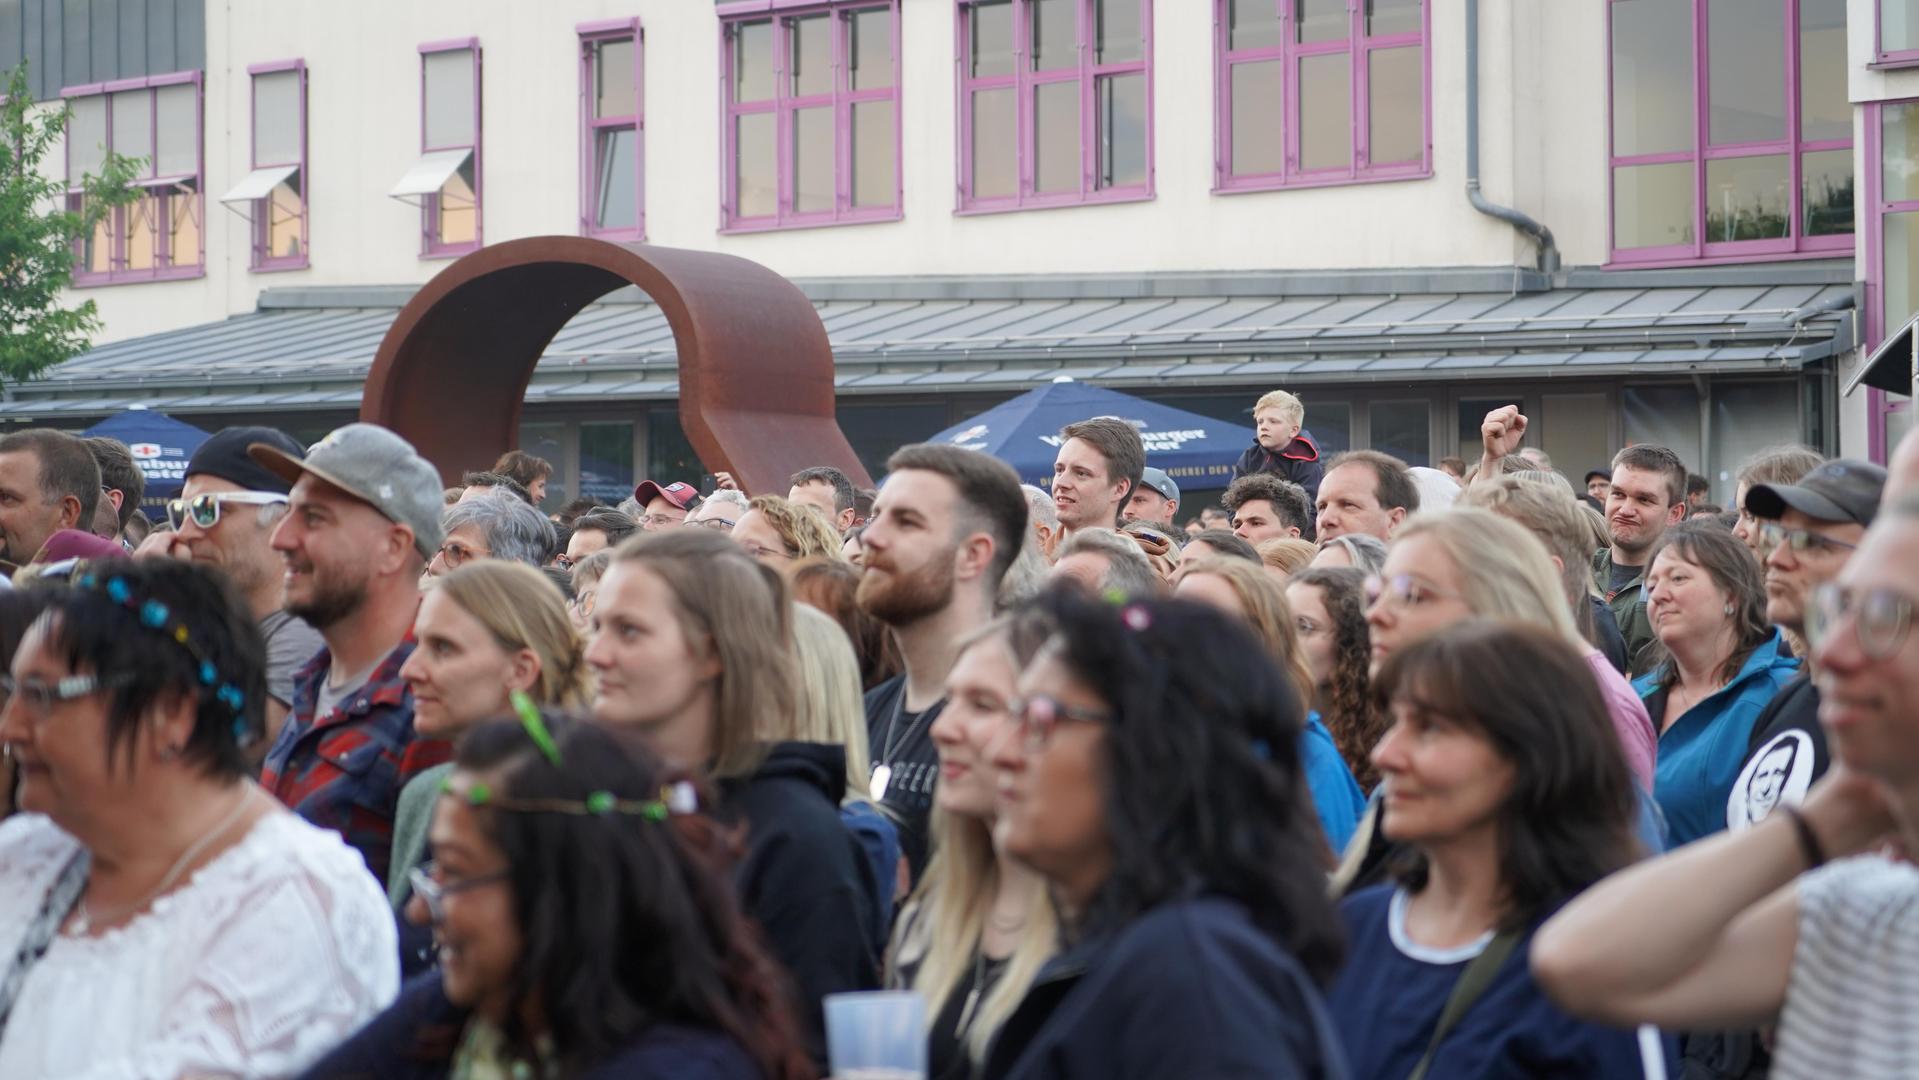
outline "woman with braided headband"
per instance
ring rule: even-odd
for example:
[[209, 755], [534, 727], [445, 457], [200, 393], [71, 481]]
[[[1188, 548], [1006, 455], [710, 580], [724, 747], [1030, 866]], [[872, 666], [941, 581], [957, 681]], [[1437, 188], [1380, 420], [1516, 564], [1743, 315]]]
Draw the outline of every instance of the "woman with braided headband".
[[393, 918], [362, 858], [333, 832], [316, 828], [283, 809], [248, 778], [243, 747], [262, 731], [265, 696], [264, 647], [254, 622], [216, 573], [193, 564], [157, 561], [97, 563], [53, 595], [0, 680], [0, 748], [19, 766], [21, 813], [0, 827], [0, 1077], [274, 1075], [296, 1073], [390, 1001], [399, 986]]

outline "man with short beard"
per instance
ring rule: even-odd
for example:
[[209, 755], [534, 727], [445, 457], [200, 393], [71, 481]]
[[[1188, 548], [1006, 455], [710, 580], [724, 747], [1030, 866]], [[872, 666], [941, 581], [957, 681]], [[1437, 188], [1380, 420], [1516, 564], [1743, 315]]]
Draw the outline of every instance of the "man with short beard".
[[930, 730], [944, 703], [945, 683], [963, 643], [992, 618], [997, 587], [1023, 544], [1029, 510], [1017, 476], [1008, 465], [981, 453], [952, 446], [921, 444], [902, 448], [892, 456], [870, 520], [861, 537], [865, 562], [856, 597], [862, 609], [893, 629], [904, 661], [905, 674], [878, 685], [866, 697], [866, 714], [873, 771], [871, 790], [899, 825], [902, 847], [916, 881], [928, 857], [927, 827], [939, 765]]
[[261, 785], [310, 822], [336, 830], [362, 854], [375, 878], [386, 883], [398, 793], [411, 779], [451, 756], [447, 744], [415, 735], [412, 694], [398, 673], [415, 647], [410, 633], [419, 606], [419, 580], [427, 560], [440, 548], [442, 492], [438, 474], [404, 439], [373, 424], [352, 424], [330, 433], [300, 459], [266, 442], [248, 447], [252, 459], [292, 485], [289, 510], [272, 535], [271, 546], [284, 557], [285, 608], [318, 629], [327, 646], [296, 676], [292, 713], [266, 757]]

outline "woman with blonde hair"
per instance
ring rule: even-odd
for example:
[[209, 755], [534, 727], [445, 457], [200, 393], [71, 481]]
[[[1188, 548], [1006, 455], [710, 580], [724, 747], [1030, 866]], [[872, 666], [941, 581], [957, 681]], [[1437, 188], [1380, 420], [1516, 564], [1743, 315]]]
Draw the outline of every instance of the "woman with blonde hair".
[[739, 518], [730, 534], [733, 541], [761, 562], [784, 573], [795, 561], [816, 558], [843, 559], [841, 538], [818, 512], [775, 495], [753, 497], [746, 513]]
[[948, 703], [930, 729], [942, 768], [932, 816], [933, 856], [900, 921], [889, 957], [888, 984], [917, 991], [928, 1001], [928, 1080], [959, 1080], [974, 1075], [995, 1035], [1023, 998], [1057, 944], [1058, 922], [1041, 877], [996, 846], [996, 778], [987, 755], [999, 740], [1018, 736], [1016, 679], [1050, 636], [1050, 622], [1028, 609], [993, 621], [963, 644], [946, 684]]
[[1264, 566], [1282, 586], [1292, 575], [1309, 566], [1318, 552], [1317, 546], [1312, 542], [1298, 538], [1286, 537], [1271, 537], [1254, 546]]
[[[517, 694], [542, 707], [573, 708], [584, 706], [589, 695], [581, 641], [559, 592], [541, 571], [524, 563], [483, 559], [446, 574], [424, 596], [413, 632], [418, 644], [400, 672], [414, 699], [414, 728], [422, 737], [451, 741], [481, 721], [513, 713]], [[387, 894], [397, 914], [410, 897], [409, 872], [425, 860], [426, 833], [442, 779], [452, 770], [450, 762], [427, 770], [411, 780], [398, 796]], [[403, 957], [409, 975], [424, 958], [419, 950], [407, 948]]]
[[1237, 559], [1214, 557], [1183, 564], [1174, 592], [1177, 598], [1205, 604], [1245, 622], [1266, 647], [1270, 657], [1296, 693], [1305, 722], [1301, 737], [1301, 764], [1328, 842], [1334, 854], [1343, 850], [1365, 809], [1365, 797], [1318, 712], [1311, 710], [1317, 683], [1298, 637], [1296, 621], [1281, 586], [1262, 567]]

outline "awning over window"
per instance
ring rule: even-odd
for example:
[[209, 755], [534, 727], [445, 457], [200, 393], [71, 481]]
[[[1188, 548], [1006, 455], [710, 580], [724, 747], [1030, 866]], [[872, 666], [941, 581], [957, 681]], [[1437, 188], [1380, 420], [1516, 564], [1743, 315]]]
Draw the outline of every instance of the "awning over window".
[[465, 163], [472, 154], [471, 148], [427, 152], [403, 176], [389, 193], [389, 197], [404, 200], [423, 197], [439, 192], [447, 182]]
[[298, 171], [298, 165], [281, 165], [255, 169], [218, 200], [226, 204], [247, 203], [268, 197], [277, 186]]
[[1849, 395], [1862, 385], [1901, 395], [1913, 395], [1919, 381], [1919, 315], [1889, 334], [1864, 361], [1845, 387], [1845, 393]]

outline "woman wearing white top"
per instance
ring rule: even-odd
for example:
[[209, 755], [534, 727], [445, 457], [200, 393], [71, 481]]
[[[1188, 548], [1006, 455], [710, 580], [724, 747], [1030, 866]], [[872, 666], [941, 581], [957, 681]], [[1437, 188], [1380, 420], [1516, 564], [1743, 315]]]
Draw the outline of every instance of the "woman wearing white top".
[[380, 1010], [397, 991], [397, 950], [391, 913], [363, 861], [334, 834], [313, 828], [281, 808], [246, 777], [241, 745], [261, 732], [265, 697], [263, 647], [258, 632], [216, 576], [191, 564], [157, 561], [103, 565], [83, 576], [32, 626], [1, 685], [0, 748], [19, 767], [21, 814], [0, 827], [0, 1059], [0, 1077], [278, 1076], [297, 1072]]

